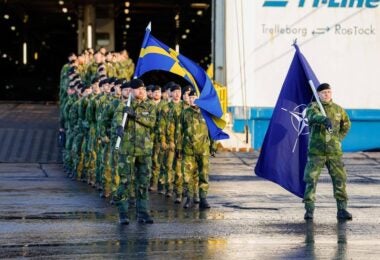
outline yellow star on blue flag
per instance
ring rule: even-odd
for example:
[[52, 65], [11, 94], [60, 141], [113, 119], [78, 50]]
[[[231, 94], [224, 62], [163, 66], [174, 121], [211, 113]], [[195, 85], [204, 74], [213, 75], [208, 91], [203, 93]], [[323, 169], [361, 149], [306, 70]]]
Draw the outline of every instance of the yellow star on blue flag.
[[150, 26], [148, 26], [146, 30], [134, 76], [139, 77], [145, 73], [154, 70], [160, 70], [173, 73], [182, 77], [188, 81], [195, 89], [200, 97], [195, 102], [200, 109], [208, 127], [210, 137], [214, 140], [229, 139], [229, 135], [222, 131], [226, 124], [222, 118], [223, 114], [219, 98], [210, 79], [206, 73], [201, 67], [191, 60], [172, 49], [154, 37], [151, 33]]

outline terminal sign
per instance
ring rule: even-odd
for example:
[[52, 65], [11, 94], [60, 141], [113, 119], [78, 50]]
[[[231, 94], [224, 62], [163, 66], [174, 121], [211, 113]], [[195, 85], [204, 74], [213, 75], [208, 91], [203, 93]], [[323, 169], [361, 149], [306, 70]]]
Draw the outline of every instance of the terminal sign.
[[[299, 0], [298, 3], [298, 7], [307, 7], [312, 6], [310, 7], [316, 8], [320, 7], [324, 5], [330, 8], [376, 8], [379, 6], [380, 0]], [[286, 7], [288, 3], [291, 0], [265, 0], [263, 4], [263, 7]]]

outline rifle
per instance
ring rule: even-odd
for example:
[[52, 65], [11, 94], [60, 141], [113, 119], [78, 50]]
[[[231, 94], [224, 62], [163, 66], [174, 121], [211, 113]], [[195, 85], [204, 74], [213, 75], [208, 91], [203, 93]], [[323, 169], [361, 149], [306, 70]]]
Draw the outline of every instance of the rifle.
[[[121, 125], [124, 130], [126, 122], [129, 115], [125, 112], [124, 112], [122, 121]], [[118, 136], [115, 147], [115, 150], [118, 150], [120, 146], [121, 141], [121, 137], [119, 136]], [[129, 107], [131, 104], [132, 92], [130, 92], [129, 95], [127, 103], [127, 107]]]

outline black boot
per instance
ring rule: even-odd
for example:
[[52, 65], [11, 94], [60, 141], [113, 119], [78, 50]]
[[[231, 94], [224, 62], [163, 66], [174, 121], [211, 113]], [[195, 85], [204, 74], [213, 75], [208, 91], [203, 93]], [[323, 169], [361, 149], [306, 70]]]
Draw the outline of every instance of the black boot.
[[136, 206], [137, 216], [137, 220], [139, 223], [148, 224], [153, 224], [154, 222], [149, 213], [149, 208], [148, 201], [146, 200], [137, 199]]
[[176, 198], [174, 202], [176, 204], [180, 204], [182, 201], [182, 194], [180, 194], [182, 193], [178, 194], [177, 193]]
[[171, 190], [167, 190], [166, 194], [164, 195], [168, 198], [169, 198], [173, 196], [173, 192]]
[[160, 183], [158, 183], [158, 187], [157, 190], [158, 194], [165, 195], [165, 192], [164, 185], [163, 185]]
[[202, 209], [209, 209], [210, 207], [210, 206], [206, 198], [201, 198], [200, 201], [199, 208]]
[[150, 215], [148, 214], [150, 213], [144, 212], [139, 212], [137, 217], [137, 221], [140, 223], [147, 224], [153, 224], [154, 222]]
[[345, 209], [341, 209], [339, 210], [338, 210], [337, 214], [337, 218], [340, 220], [352, 220], [352, 214], [350, 213]]
[[117, 201], [116, 203], [118, 208], [119, 214], [119, 223], [122, 225], [127, 225], [129, 224], [128, 211], [128, 202], [126, 201]]
[[122, 225], [127, 225], [129, 224], [129, 220], [128, 215], [126, 212], [120, 212], [119, 215], [119, 223]]
[[193, 199], [189, 196], [187, 196], [186, 199], [186, 201], [183, 207], [186, 209], [191, 208], [195, 205], [194, 204]]
[[313, 218], [313, 216], [314, 210], [310, 209], [306, 209], [306, 211], [304, 217], [305, 220], [312, 220]]

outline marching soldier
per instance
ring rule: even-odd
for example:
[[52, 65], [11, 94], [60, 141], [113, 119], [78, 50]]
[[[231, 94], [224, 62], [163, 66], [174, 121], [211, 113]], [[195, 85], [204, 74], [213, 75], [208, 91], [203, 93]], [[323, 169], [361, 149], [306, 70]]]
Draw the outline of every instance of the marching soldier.
[[186, 201], [183, 208], [190, 208], [195, 204], [193, 199], [196, 192], [194, 186], [194, 180], [198, 180], [199, 184], [199, 192], [200, 200], [199, 209], [205, 209], [210, 208], [207, 198], [209, 183], [208, 183], [210, 147], [210, 141], [207, 126], [199, 108], [194, 101], [198, 98], [196, 93], [193, 89], [189, 95], [190, 99], [190, 107], [184, 110], [181, 117], [181, 121], [178, 128], [179, 133], [176, 135], [179, 137], [183, 137], [183, 140], [179, 141], [177, 148], [183, 155], [183, 166], [184, 181], [186, 189]]
[[[156, 118], [156, 112], [153, 104], [147, 101], [146, 94], [146, 90], [143, 82], [139, 79], [134, 79], [130, 82], [130, 86], [133, 90], [133, 99], [130, 107], [124, 105], [118, 108], [115, 114], [115, 121], [118, 126], [115, 133], [122, 138], [122, 142], [119, 153], [121, 166], [119, 171], [120, 179], [120, 184], [114, 199], [118, 207], [119, 213], [120, 224], [129, 224], [128, 211], [128, 203], [129, 189], [128, 180], [132, 174], [135, 176], [135, 182], [137, 221], [141, 223], [154, 223], [149, 212], [149, 198], [148, 189], [150, 177], [153, 142], [150, 134], [154, 126]], [[124, 112], [128, 114], [128, 119], [124, 130], [121, 125]]]

